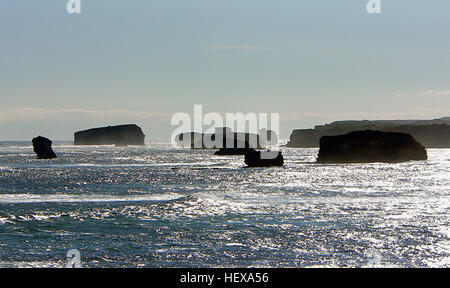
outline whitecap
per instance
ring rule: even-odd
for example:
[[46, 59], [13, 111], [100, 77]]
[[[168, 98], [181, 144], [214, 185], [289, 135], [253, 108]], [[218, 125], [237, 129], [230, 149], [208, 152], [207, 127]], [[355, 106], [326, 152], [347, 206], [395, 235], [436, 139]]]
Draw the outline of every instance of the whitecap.
[[174, 193], [170, 193], [166, 194], [133, 195], [126, 195], [122, 196], [112, 195], [91, 195], [83, 194], [79, 195], [61, 194], [0, 194], [0, 203], [5, 204], [30, 203], [44, 203], [48, 202], [55, 203], [76, 203], [99, 202], [128, 202], [167, 201], [175, 200], [184, 197], [184, 196]]

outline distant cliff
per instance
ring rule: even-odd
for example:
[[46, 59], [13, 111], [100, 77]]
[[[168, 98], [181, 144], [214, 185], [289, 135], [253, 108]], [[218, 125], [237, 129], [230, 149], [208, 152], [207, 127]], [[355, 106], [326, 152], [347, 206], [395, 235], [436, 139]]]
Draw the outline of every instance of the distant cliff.
[[134, 145], [144, 145], [145, 136], [140, 127], [134, 124], [130, 124], [128, 125], [124, 125], [112, 126], [97, 128], [76, 132], [74, 135], [74, 145], [115, 145], [119, 146]]
[[359, 130], [377, 130], [385, 132], [397, 132], [410, 134], [418, 141], [428, 148], [450, 148], [450, 117], [440, 118], [441, 119], [427, 120], [382, 120], [370, 121], [366, 120], [360, 121], [337, 121], [329, 124], [317, 126], [313, 129], [304, 129], [294, 130], [291, 135], [287, 147], [300, 148], [314, 148], [319, 147], [319, 141], [322, 136], [331, 136], [344, 134]]

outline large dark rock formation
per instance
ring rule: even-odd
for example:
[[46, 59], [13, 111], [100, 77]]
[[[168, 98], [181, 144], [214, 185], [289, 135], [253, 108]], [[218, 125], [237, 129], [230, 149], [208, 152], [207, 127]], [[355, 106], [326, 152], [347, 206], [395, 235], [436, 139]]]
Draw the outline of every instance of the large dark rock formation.
[[52, 149], [51, 144], [52, 146], [52, 141], [47, 138], [40, 136], [37, 137], [32, 139], [32, 142], [34, 151], [37, 155], [38, 159], [52, 159], [57, 157], [53, 150]]
[[95, 128], [87, 130], [76, 132], [74, 135], [74, 145], [115, 145], [119, 146], [134, 145], [144, 145], [145, 136], [140, 127], [134, 124], [126, 125], [111, 126], [99, 128]]
[[352, 132], [344, 135], [330, 136], [323, 136], [320, 140], [320, 149], [317, 161], [319, 163], [359, 163], [380, 162], [395, 163], [413, 160], [427, 160], [427, 155], [425, 147], [414, 139], [411, 135], [404, 133], [386, 132], [369, 130]]
[[287, 147], [300, 148], [310, 148], [319, 147], [319, 141], [322, 136], [329, 136], [345, 134], [353, 131], [366, 130], [377, 130], [385, 132], [397, 132], [410, 134], [427, 148], [450, 148], [450, 117], [431, 120], [402, 120], [352, 121], [337, 121], [330, 124], [315, 126], [315, 129], [302, 129], [294, 130], [291, 135]]
[[279, 151], [260, 151], [252, 150], [254, 151], [250, 151], [245, 154], [245, 164], [250, 167], [264, 167], [279, 166], [283, 166], [284, 164], [284, 159], [281, 152]]

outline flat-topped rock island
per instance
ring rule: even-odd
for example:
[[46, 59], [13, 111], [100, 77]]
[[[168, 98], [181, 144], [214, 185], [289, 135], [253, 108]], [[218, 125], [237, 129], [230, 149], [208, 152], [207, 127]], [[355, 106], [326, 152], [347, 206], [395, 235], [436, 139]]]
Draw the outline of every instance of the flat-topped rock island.
[[342, 135], [330, 136], [323, 136], [320, 140], [320, 148], [317, 163], [371, 163], [375, 162], [394, 163], [416, 160], [427, 160], [427, 153], [425, 147], [410, 135], [405, 133], [387, 132], [369, 130], [357, 131]]
[[74, 145], [114, 145], [118, 146], [137, 145], [144, 145], [145, 137], [144, 133], [140, 127], [134, 124], [129, 124], [125, 125], [110, 126], [90, 129], [76, 132], [74, 135]]

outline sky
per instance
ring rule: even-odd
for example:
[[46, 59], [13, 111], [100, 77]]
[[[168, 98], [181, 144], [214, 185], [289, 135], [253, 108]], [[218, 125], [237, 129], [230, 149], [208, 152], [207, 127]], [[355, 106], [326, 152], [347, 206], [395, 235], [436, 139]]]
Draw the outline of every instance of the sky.
[[195, 103], [202, 105], [204, 112], [280, 113], [280, 138], [288, 138], [294, 128], [308, 128], [338, 120], [389, 119], [432, 119], [450, 115], [450, 0], [381, 0], [381, 14], [369, 14], [366, 10], [367, 0], [334, 1], [330, 0], [147, 0], [81, 0], [81, 14], [67, 14], [65, 0], [0, 0], [0, 140], [28, 140], [40, 134], [54, 140], [72, 140], [74, 131], [109, 125], [135, 123], [142, 127], [149, 140], [168, 141], [175, 126], [169, 125], [172, 114], [179, 112], [193, 113]]

